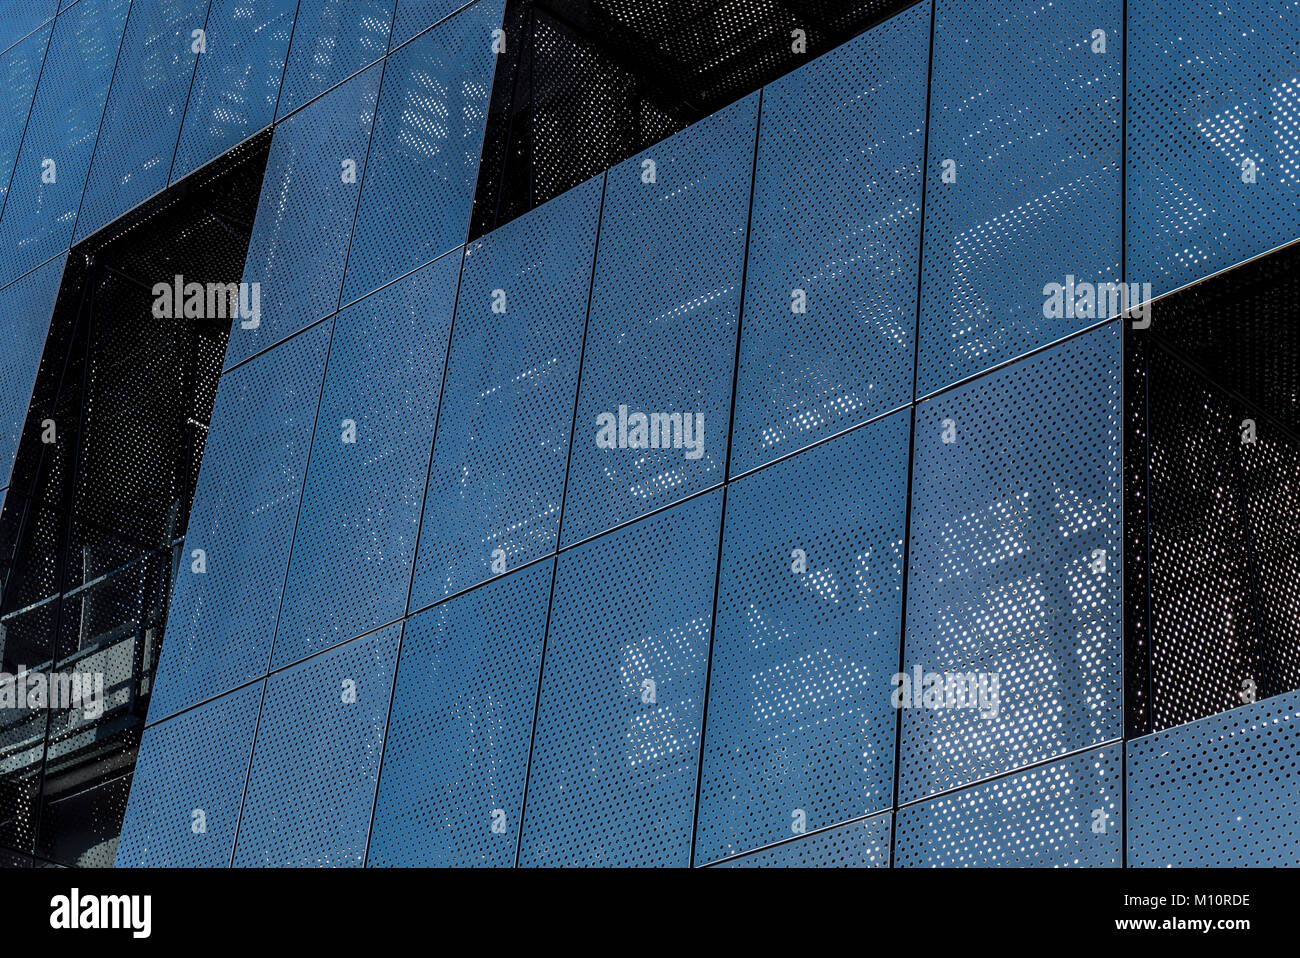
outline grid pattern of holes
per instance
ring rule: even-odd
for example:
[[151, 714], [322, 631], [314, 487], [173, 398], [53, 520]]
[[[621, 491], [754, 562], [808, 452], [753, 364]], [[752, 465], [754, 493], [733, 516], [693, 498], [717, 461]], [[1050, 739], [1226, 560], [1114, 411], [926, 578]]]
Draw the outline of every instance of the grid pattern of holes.
[[192, 52], [190, 31], [203, 26], [209, 0], [138, 0], [132, 4], [76, 229], [77, 238], [84, 238], [165, 187], [179, 134], [198, 54]]
[[[506, 570], [555, 551], [602, 185], [598, 178], [468, 247], [445, 388], [444, 410], [438, 428], [425, 506], [426, 519], [416, 567], [411, 606], [415, 609], [491, 577], [495, 550], [503, 550]], [[494, 291], [505, 293], [505, 314], [492, 312]]]
[[905, 671], [983, 673], [999, 676], [999, 712], [987, 719], [976, 708], [903, 708], [899, 802], [908, 802], [1119, 736], [1121, 727], [1119, 630], [1120, 516], [1120, 366], [1118, 325], [1113, 323], [917, 406], [916, 423]]
[[[377, 64], [276, 126], [243, 275], [244, 283], [260, 283], [260, 321], [254, 329], [242, 329], [240, 317], [232, 321], [226, 363], [228, 368], [337, 309], [380, 80], [381, 66]], [[343, 160], [355, 162], [356, 182], [344, 182]]]
[[206, 27], [206, 53], [201, 55], [196, 69], [171, 174], [173, 183], [269, 124], [273, 118], [279, 93], [298, 0], [212, 0]]
[[[10, 179], [21, 142], [46, 51], [52, 26], [47, 25], [0, 55], [0, 83], [6, 91], [9, 107], [0, 116], [0, 210], [2, 210], [10, 184]], [[6, 262], [0, 275], [0, 283], [6, 282], [14, 276], [11, 266]], [[0, 25], [5, 19], [0, 15]]]
[[895, 850], [897, 867], [1119, 867], [1122, 856], [1122, 783], [1117, 749], [1108, 748], [1086, 753], [899, 809]]
[[25, 420], [62, 276], [66, 257], [59, 257], [0, 290], [0, 316], [4, 316], [7, 328], [4, 349], [0, 350], [0, 486], [7, 485]]
[[473, 0], [397, 0], [397, 5], [393, 29], [391, 46], [395, 47], [460, 9]]
[[449, 255], [338, 314], [332, 343], [274, 653], [274, 668], [400, 617], [405, 612], [425, 482], [460, 265], [460, 255]]
[[[609, 170], [565, 506], [562, 544], [569, 544], [671, 503], [722, 480], [725, 469], [737, 325], [758, 98], [756, 94]], [[597, 445], [597, 418], [603, 414], [617, 416], [622, 405], [629, 413], [703, 415], [703, 448], [698, 458], [688, 460], [686, 448], [602, 448]], [[655, 183], [644, 182], [643, 160], [654, 161]]]
[[[1228, 6], [1217, 0], [1129, 0], [1128, 14], [1136, 29], [1129, 49], [1127, 170], [1129, 275], [1153, 283], [1156, 293], [1168, 291], [1294, 238], [1300, 225], [1300, 21], [1294, 0], [1237, 0]], [[1254, 183], [1243, 182], [1245, 160], [1254, 163]]]
[[697, 765], [707, 667], [722, 492], [716, 490], [559, 556], [531, 762], [520, 865], [684, 866], [689, 863]]
[[489, 96], [496, 57], [492, 53], [492, 31], [500, 26], [504, 0], [480, 0], [388, 57], [357, 220], [345, 283], [344, 302], [349, 302], [465, 242]]
[[[729, 487], [696, 842], [696, 861], [713, 861], [791, 837], [797, 809], [807, 830], [822, 829], [891, 805], [896, 716], [890, 705], [889, 677], [897, 670], [910, 413], [903, 411], [739, 481]], [[799, 572], [796, 549], [804, 552]]]
[[116, 855], [116, 867], [225, 867], [230, 861], [263, 685], [260, 681], [145, 730]]
[[888, 867], [890, 858], [890, 812], [842, 825], [769, 848], [718, 863], [717, 867], [740, 868], [788, 867], [838, 867], [843, 868]]
[[[915, 264], [920, 242], [921, 172], [926, 95], [926, 59], [916, 53], [928, 45], [929, 5], [922, 4], [764, 89], [745, 300], [731, 465], [733, 474], [748, 470], [911, 400], [916, 284]], [[806, 312], [794, 313], [794, 290], [803, 290]]]
[[[1044, 285], [1071, 276], [1092, 283], [1120, 280], [1120, 226], [1121, 0], [1067, 0], [1051, 4], [1024, 4], [1007, 0], [936, 0], [923, 268], [918, 393], [924, 395], [1091, 324], [1094, 318], [1044, 317]], [[1092, 31], [1105, 30], [1107, 53], [1092, 53]], [[956, 182], [942, 182], [943, 162], [955, 162]], [[1087, 226], [1080, 228], [1080, 210], [1087, 210]]]
[[299, 5], [277, 112], [279, 118], [386, 54], [395, 0], [318, 0], [318, 2]]
[[1251, 537], [1254, 596], [1262, 643], [1262, 677], [1267, 695], [1300, 688], [1300, 528], [1296, 520], [1300, 512], [1300, 446], [1266, 426], [1266, 435], [1242, 448], [1243, 503]]
[[[222, 377], [168, 617], [168, 626], [149, 711], [151, 723], [266, 672], [320, 390], [330, 330], [328, 323], [323, 323]], [[193, 573], [191, 556], [194, 549], [205, 551], [206, 573]]]
[[1246, 681], [1262, 686], [1257, 625], [1251, 594], [1248, 538], [1240, 486], [1238, 416], [1230, 401], [1212, 385], [1163, 352], [1154, 349], [1148, 369], [1151, 436], [1148, 477], [1149, 513], [1152, 729], [1180, 725], [1239, 705]]
[[1135, 740], [1128, 745], [1127, 796], [1128, 863], [1132, 867], [1262, 867], [1293, 866], [1300, 858], [1300, 730], [1297, 713], [1300, 694], [1294, 691]]
[[404, 639], [367, 863], [372, 866], [512, 867], [516, 852], [533, 715], [552, 576], [552, 562], [542, 562], [430, 609], [410, 620]]
[[3, 0], [0, 4], [0, 52], [7, 52], [11, 46], [34, 31], [43, 23], [55, 15], [58, 5], [57, 0]]
[[[69, 247], [129, 7], [129, 0], [84, 0], [56, 20], [14, 171], [0, 226], [0, 249], [5, 250], [4, 269], [8, 278], [16, 277]], [[46, 172], [54, 173], [54, 182], [46, 182]], [[44, 164], [47, 159], [55, 162], [53, 169]]]
[[234, 866], [361, 867], [364, 859], [377, 778], [382, 755], [393, 674], [402, 626], [395, 624], [268, 677], [233, 862]]

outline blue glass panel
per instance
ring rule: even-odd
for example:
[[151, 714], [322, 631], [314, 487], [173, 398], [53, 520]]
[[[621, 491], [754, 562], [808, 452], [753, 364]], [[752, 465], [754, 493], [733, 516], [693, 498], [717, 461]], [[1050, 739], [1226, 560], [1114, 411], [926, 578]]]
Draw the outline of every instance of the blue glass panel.
[[742, 868], [787, 867], [888, 867], [890, 863], [890, 812], [803, 837], [719, 863], [717, 867]]
[[337, 83], [384, 56], [387, 50], [395, 0], [320, 0], [310, 4], [300, 3], [277, 113], [281, 117]]
[[[218, 390], [181, 561], [174, 588], [149, 716], [153, 722], [266, 673], [321, 385], [330, 330], [326, 322], [225, 375]], [[205, 571], [197, 573], [195, 551], [202, 549]]]
[[793, 837], [793, 829], [819, 830], [889, 806], [892, 801], [896, 716], [889, 700], [889, 679], [898, 669], [910, 413], [903, 411], [733, 483], [728, 492], [695, 859], [705, 863]]
[[398, 0], [395, 21], [392, 33], [392, 47], [397, 46], [466, 5], [471, 0]]
[[86, 237], [166, 186], [197, 59], [192, 49], [191, 31], [203, 27], [209, 0], [133, 0], [118, 62], [76, 230], [77, 239]]
[[1120, 622], [1121, 478], [1120, 323], [1114, 322], [918, 405], [916, 416], [911, 535], [904, 672], [925, 675], [970, 674], [984, 682], [984, 699], [965, 695], [968, 706], [903, 708], [900, 801], [908, 802], [1118, 737], [1122, 727]]
[[714, 491], [564, 553], [558, 562], [528, 787], [520, 863], [526, 865], [685, 865], [689, 863], [722, 493]]
[[66, 257], [61, 256], [0, 290], [0, 316], [4, 316], [7, 329], [0, 343], [0, 486], [7, 485], [19, 443], [60, 284]]
[[898, 816], [895, 859], [897, 867], [1063, 867], [1118, 867], [1121, 863], [1123, 833], [1120, 753], [1118, 747], [1089, 752], [899, 809]]
[[[277, 125], [263, 178], [261, 194], [245, 264], [243, 281], [260, 284], [260, 318], [257, 327], [248, 329], [233, 321], [225, 360], [227, 368], [338, 309], [341, 285], [382, 70], [377, 64]], [[355, 178], [344, 162], [350, 160], [355, 164]]]
[[407, 597], [460, 265], [459, 255], [450, 255], [365, 299], [337, 317], [272, 665], [278, 667], [404, 615]]
[[226, 867], [230, 861], [262, 694], [263, 682], [257, 682], [145, 730], [139, 751], [129, 800], [116, 853], [116, 867]]
[[1291, 0], [1130, 0], [1127, 13], [1134, 28], [1129, 47], [1127, 173], [1128, 225], [1128, 271], [1130, 279], [1152, 283], [1156, 294], [1171, 290], [1296, 238], [1300, 231], [1300, 14]]
[[57, 0], [0, 0], [0, 52], [6, 51], [19, 40], [27, 36], [55, 15], [58, 8]]
[[928, 48], [930, 9], [924, 2], [764, 89], [741, 341], [731, 471], [738, 474], [911, 400], [926, 93], [926, 60], [916, 52]]
[[1048, 305], [1047, 284], [1120, 282], [1120, 136], [1122, 49], [1120, 0], [1068, 0], [1032, 5], [1013, 0], [938, 0], [934, 39], [917, 393], [924, 395], [1108, 317]]
[[1293, 867], [1300, 864], [1300, 779], [1295, 760], [1300, 748], [1300, 692], [1290, 692], [1131, 741], [1128, 745], [1127, 790], [1128, 864], [1135, 867]]
[[[756, 93], [609, 170], [563, 522], [562, 544], [570, 544], [722, 481], [727, 450], [742, 264], [749, 202], [758, 97]], [[636, 425], [654, 415], [652, 436], [649, 423]]]
[[129, 0], [82, 0], [56, 21], [9, 190], [0, 227], [0, 249], [5, 250], [4, 269], [7, 279], [20, 274], [69, 248], [129, 7]]
[[[426, 519], [416, 566], [411, 608], [418, 608], [494, 575], [493, 564], [504, 572], [555, 550], [602, 185], [598, 177], [511, 223], [468, 247], [445, 391], [425, 505]], [[493, 312], [494, 291], [501, 290], [505, 313]]]
[[351, 301], [439, 255], [465, 243], [494, 68], [491, 31], [500, 26], [503, 0], [481, 0], [388, 58], [345, 286], [344, 302]]
[[[47, 25], [0, 55], [0, 83], [7, 92], [9, 108], [0, 112], [0, 210], [2, 210], [9, 187], [14, 163], [20, 148], [32, 101], [41, 71], [52, 27]], [[11, 277], [12, 265], [5, 263], [0, 274], [0, 283]]]
[[507, 867], [514, 863], [552, 575], [552, 562], [541, 562], [439, 605], [411, 619], [404, 638], [368, 860], [370, 866], [416, 865], [462, 867], [480, 865]]
[[377, 779], [383, 747], [401, 626], [394, 625], [353, 641], [268, 678], [234, 859], [235, 866], [269, 866], [360, 867], [364, 860]]
[[176, 181], [270, 124], [274, 116], [298, 0], [212, 0], [206, 24], [206, 53], [202, 54], [196, 70], [170, 180]]

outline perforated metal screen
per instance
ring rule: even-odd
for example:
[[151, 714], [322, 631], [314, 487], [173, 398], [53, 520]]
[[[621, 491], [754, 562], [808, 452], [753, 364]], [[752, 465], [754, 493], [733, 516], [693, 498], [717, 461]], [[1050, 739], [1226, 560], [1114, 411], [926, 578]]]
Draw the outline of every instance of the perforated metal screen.
[[[985, 675], [987, 701], [977, 709], [903, 708], [899, 800], [904, 803], [1120, 736], [1120, 416], [1119, 328], [1111, 324], [920, 404], [916, 416], [905, 671]], [[996, 676], [997, 702], [989, 693]]]
[[8, 329], [5, 348], [0, 354], [0, 487], [7, 485], [31, 396], [64, 269], [65, 257], [58, 257], [0, 290], [0, 315], [7, 317]]
[[232, 322], [226, 361], [229, 368], [338, 309], [347, 252], [354, 222], [382, 69], [375, 65], [279, 124], [275, 130], [242, 281], [259, 284], [260, 312], [254, 323], [239, 316]]
[[380, 59], [387, 53], [394, 8], [398, 0], [324, 0], [316, 3], [299, 4], [276, 115], [281, 118], [339, 82]]
[[550, 561], [540, 562], [413, 617], [407, 625], [384, 758], [368, 860], [368, 865], [512, 866], [515, 862], [553, 570]]
[[[323, 376], [330, 326], [322, 323], [222, 377], [213, 411], [213, 417], [168, 618], [169, 625], [149, 712], [151, 723], [266, 673]], [[203, 550], [204, 573], [194, 571], [195, 550]]]
[[927, 61], [915, 53], [928, 43], [929, 4], [921, 4], [764, 89], [741, 339], [731, 471], [741, 473], [911, 400], [915, 315], [916, 263], [920, 242], [920, 206]]
[[906, 807], [897, 812], [895, 867], [1080, 867], [1119, 867], [1122, 859], [1123, 825], [1122, 813], [1123, 789], [1118, 746], [1089, 752]]
[[451, 254], [341, 312], [336, 320], [272, 661], [274, 669], [400, 617], [405, 613], [439, 393], [460, 268], [460, 256]]
[[840, 867], [851, 868], [888, 866], [890, 855], [890, 812], [846, 824], [721, 862], [717, 867], [741, 868], [786, 867]]
[[1122, 48], [1120, 0], [1074, 0], [1038, 5], [986, 0], [936, 0], [923, 267], [922, 271], [918, 393], [924, 395], [1109, 316], [1079, 315], [1072, 309], [1052, 318], [1044, 313], [1046, 284], [1119, 282], [1120, 278], [1120, 129]]
[[1300, 791], [1297, 787], [1296, 753], [1300, 746], [1297, 710], [1300, 694], [1292, 692], [1135, 740], [1128, 744], [1128, 854], [1130, 866], [1193, 867], [1218, 866], [1294, 866], [1300, 859]]
[[[561, 544], [570, 544], [722, 481], [726, 467], [735, 349], [758, 101], [756, 94], [609, 170], [565, 503]], [[678, 416], [675, 431], [657, 417]]]
[[570, 440], [603, 184], [599, 177], [473, 245], [467, 249], [445, 386], [444, 413], [440, 418], [424, 507], [428, 522], [422, 534], [411, 599], [413, 610], [556, 550]]

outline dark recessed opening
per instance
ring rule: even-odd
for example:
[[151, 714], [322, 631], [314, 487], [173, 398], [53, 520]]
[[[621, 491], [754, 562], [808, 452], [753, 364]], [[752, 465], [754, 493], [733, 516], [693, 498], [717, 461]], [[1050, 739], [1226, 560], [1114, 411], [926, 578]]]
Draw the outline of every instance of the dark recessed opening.
[[1294, 321], [1294, 303], [1300, 295], [1300, 242], [1164, 297], [1155, 303], [1147, 330], [1126, 329], [1125, 525], [1125, 633], [1127, 734], [1131, 737], [1184, 723], [1300, 687], [1300, 480], [1300, 331]]
[[[0, 710], [0, 847], [67, 864], [111, 865], [164, 630], [167, 608], [229, 333], [230, 319], [155, 315], [155, 285], [240, 283], [271, 139], [267, 133], [238, 148], [75, 247], [69, 254], [0, 519], [0, 669], [10, 677], [27, 670], [20, 687], [34, 707]], [[87, 708], [44, 708], [30, 696], [34, 675], [46, 676], [46, 701], [53, 701], [55, 683], [76, 678], [103, 687], [100, 705]]]
[[646, 0], [508, 0], [504, 21], [506, 52], [497, 64], [472, 219], [471, 239], [492, 230], [753, 91], [913, 4], [912, 0]]

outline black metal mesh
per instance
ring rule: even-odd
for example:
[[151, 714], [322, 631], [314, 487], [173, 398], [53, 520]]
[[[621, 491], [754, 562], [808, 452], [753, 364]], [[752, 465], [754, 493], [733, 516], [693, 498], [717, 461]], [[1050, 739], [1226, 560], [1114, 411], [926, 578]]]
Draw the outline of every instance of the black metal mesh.
[[1294, 517], [1300, 512], [1300, 332], [1293, 320], [1293, 305], [1300, 289], [1300, 245], [1294, 245], [1172, 294], [1154, 304], [1150, 329], [1126, 332], [1126, 710], [1129, 736], [1181, 724], [1300, 686], [1300, 537]]
[[[503, 26], [508, 45], [497, 66], [473, 213], [471, 238], [478, 237], [738, 99], [909, 6], [913, 0], [509, 0]], [[796, 30], [803, 30], [803, 46], [796, 50]]]
[[[271, 139], [264, 133], [71, 250], [0, 519], [0, 663], [11, 675], [20, 668], [102, 682], [102, 715], [59, 706], [4, 711], [0, 725], [0, 844], [4, 849], [63, 864], [111, 865], [158, 657], [179, 543], [183, 538], [225, 350], [230, 321], [225, 317], [160, 319], [153, 315], [155, 283], [237, 283], [242, 273]], [[49, 420], [54, 422], [55, 442], [45, 442]]]

